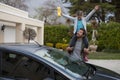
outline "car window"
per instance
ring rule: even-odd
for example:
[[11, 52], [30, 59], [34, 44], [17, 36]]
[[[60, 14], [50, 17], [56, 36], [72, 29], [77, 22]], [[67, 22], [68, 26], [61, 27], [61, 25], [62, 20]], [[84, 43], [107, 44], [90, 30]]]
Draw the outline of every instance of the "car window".
[[70, 60], [68, 54], [66, 52], [60, 51], [56, 49], [54, 49], [49, 51], [48, 50], [48, 54], [50, 54], [52, 59], [56, 62], [68, 69], [75, 73], [81, 74], [81, 75], [85, 73], [86, 71], [87, 73], [88, 67], [84, 62], [80, 61], [74, 61]]
[[26, 80], [42, 80], [48, 77], [51, 77], [50, 70], [50, 68], [44, 64], [41, 63], [35, 60], [31, 59], [32, 58], [19, 54], [14, 53], [16, 52], [3, 52], [2, 59], [2, 64], [3, 62], [2, 67], [2, 76], [9, 77], [14, 77], [15, 79]]
[[71, 80], [69, 79], [62, 74], [56, 71], [54, 72], [55, 80]]
[[71, 71], [72, 73], [72, 74], [76, 75], [77, 72], [78, 76], [80, 74], [81, 75], [85, 74], [88, 70], [89, 67], [84, 63], [85, 62], [79, 61], [75, 62], [70, 60], [69, 57], [66, 52], [60, 51], [56, 49], [52, 48], [54, 49], [50, 49], [46, 50], [45, 49], [41, 50], [38, 50], [35, 54], [39, 56], [44, 57], [44, 59], [48, 60], [55, 64], [55, 61], [57, 63], [56, 66], [58, 64], [62, 66], [63, 67], [65, 68], [63, 69], [67, 69]]
[[0, 77], [2, 73], [2, 65], [1, 67], [2, 63], [2, 52], [0, 50]]

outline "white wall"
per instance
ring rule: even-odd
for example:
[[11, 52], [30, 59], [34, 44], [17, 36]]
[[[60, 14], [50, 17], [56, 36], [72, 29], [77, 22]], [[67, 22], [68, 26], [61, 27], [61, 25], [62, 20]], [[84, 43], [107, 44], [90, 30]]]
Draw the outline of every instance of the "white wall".
[[38, 41], [42, 46], [44, 43], [44, 22], [39, 20], [33, 19], [28, 17], [28, 12], [23, 11], [12, 7], [4, 4], [0, 3], [0, 24], [5, 24], [3, 25], [7, 26], [4, 32], [0, 31], [0, 43], [4, 43], [2, 42], [6, 43], [11, 42], [9, 43], [18, 42], [24, 42], [24, 39], [22, 31], [24, 31], [24, 30], [26, 26], [27, 25], [28, 25], [36, 29], [37, 33], [37, 36], [35, 40]]
[[28, 12], [15, 8], [11, 6], [6, 5], [2, 3], [0, 3], [0, 11], [3, 11], [8, 12], [12, 14], [18, 15], [19, 16], [28, 17]]

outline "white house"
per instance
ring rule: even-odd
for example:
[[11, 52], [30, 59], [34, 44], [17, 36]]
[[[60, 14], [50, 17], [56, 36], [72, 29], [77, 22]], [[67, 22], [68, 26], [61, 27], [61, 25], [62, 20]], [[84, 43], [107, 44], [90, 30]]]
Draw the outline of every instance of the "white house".
[[[31, 28], [35, 30], [37, 34], [36, 38], [35, 36], [35, 41], [39, 42], [42, 46], [43, 45], [44, 37], [43, 38], [44, 34], [44, 23], [45, 22], [34, 19], [28, 17], [28, 12], [20, 10], [16, 8], [0, 3], [0, 43], [4, 43], [19, 42], [24, 42], [28, 41], [24, 38], [23, 33], [24, 29], [25, 31], [25, 27]], [[2, 29], [4, 24], [5, 28], [4, 30]]]

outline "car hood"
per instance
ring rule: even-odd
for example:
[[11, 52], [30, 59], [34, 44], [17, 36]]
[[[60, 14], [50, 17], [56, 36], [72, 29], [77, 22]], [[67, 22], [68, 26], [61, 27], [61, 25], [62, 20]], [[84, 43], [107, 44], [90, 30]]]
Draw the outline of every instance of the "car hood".
[[91, 77], [93, 78], [89, 80], [120, 80], [120, 74], [117, 73], [102, 67], [94, 65], [88, 64], [95, 69], [95, 73], [93, 77]]

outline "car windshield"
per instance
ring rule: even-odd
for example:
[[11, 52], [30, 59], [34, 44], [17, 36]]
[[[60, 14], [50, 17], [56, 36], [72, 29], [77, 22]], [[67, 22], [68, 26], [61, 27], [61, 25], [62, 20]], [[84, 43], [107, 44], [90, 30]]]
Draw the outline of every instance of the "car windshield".
[[66, 68], [71, 71], [78, 74], [82, 75], [86, 73], [88, 69], [88, 67], [84, 62], [80, 61], [71, 61], [68, 56], [66, 52], [62, 51], [60, 51], [56, 49], [52, 48], [54, 49], [47, 50], [43, 50], [45, 49], [37, 51], [35, 54], [36, 54], [47, 59], [47, 60], [55, 62], [62, 66], [66, 69]]

